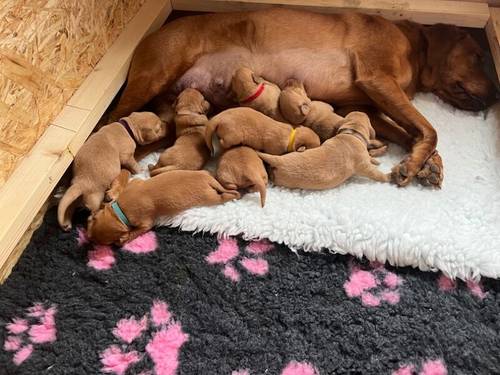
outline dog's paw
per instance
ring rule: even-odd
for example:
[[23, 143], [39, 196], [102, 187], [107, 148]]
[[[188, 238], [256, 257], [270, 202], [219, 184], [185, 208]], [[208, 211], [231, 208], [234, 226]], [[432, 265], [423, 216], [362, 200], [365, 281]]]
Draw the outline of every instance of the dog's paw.
[[371, 157], [377, 157], [386, 154], [389, 146], [380, 141], [376, 139], [374, 139], [369, 141], [368, 147], [368, 151]]
[[421, 170], [417, 174], [417, 178], [420, 183], [425, 186], [432, 186], [437, 188], [441, 188], [442, 182], [444, 177], [442, 160], [440, 156], [436, 150], [429, 158], [426, 162]]
[[407, 186], [411, 181], [417, 172], [416, 168], [411, 166], [411, 160], [409, 156], [408, 156], [398, 164], [393, 167], [391, 171], [391, 180], [396, 184], [401, 187]]

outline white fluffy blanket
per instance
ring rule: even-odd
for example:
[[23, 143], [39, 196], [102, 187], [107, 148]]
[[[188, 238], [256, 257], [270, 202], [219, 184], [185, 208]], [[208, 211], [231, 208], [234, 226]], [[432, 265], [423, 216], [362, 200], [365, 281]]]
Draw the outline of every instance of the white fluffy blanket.
[[[425, 188], [416, 184], [403, 188], [355, 177], [336, 189], [318, 192], [269, 187], [265, 209], [260, 207], [257, 194], [248, 194], [238, 201], [230, 202], [220, 206], [191, 209], [176, 217], [160, 220], [159, 225], [169, 225], [190, 231], [206, 231], [228, 235], [242, 235], [247, 238], [264, 238], [306, 251], [318, 251], [325, 249], [342, 254], [350, 254], [399, 266], [411, 266], [426, 270], [440, 270], [449, 276], [465, 279], [486, 276], [495, 278], [500, 276], [500, 145], [498, 116], [493, 109], [488, 113], [470, 113], [454, 109], [432, 95], [420, 95], [413, 101], [416, 106], [436, 128], [439, 136], [438, 149], [445, 165], [445, 178], [441, 191]], [[391, 144], [388, 155], [380, 158], [382, 170], [387, 171], [405, 156], [398, 147]], [[157, 161], [158, 154], [151, 154], [143, 161], [143, 165]]]

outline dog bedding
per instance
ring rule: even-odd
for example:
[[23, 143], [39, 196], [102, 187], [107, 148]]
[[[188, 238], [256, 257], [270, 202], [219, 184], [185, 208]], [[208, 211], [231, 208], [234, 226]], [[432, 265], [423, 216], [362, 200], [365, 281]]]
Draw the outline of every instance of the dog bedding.
[[182, 232], [174, 228], [158, 228], [121, 248], [89, 244], [81, 228], [63, 233], [57, 226], [55, 210], [51, 210], [6, 283], [0, 286], [0, 375], [44, 374], [173, 375], [316, 375], [337, 374], [394, 375], [499, 374], [500, 370], [498, 351], [500, 344], [500, 282], [488, 279], [478, 282], [454, 282], [440, 274], [425, 273], [407, 268], [395, 268], [375, 262], [356, 261], [353, 257], [321, 253], [291, 252], [286, 246], [263, 241], [245, 241], [240, 238], [221, 238], [208, 234]]
[[[159, 220], [159, 225], [168, 225], [191, 231], [204, 231], [229, 235], [241, 235], [247, 239], [267, 238], [275, 242], [285, 244], [295, 251], [300, 249], [317, 252], [326, 249], [339, 254], [349, 254], [399, 266], [411, 266], [426, 270], [440, 270], [452, 278], [473, 279], [481, 275], [496, 278], [500, 276], [500, 168], [499, 115], [494, 108], [487, 112], [470, 113], [455, 109], [430, 94], [417, 96], [413, 103], [437, 130], [439, 139], [437, 148], [443, 158], [445, 177], [441, 191], [414, 184], [403, 188], [359, 178], [353, 178], [338, 188], [317, 192], [268, 187], [266, 207], [260, 208], [257, 193], [246, 195], [240, 200], [213, 207], [193, 208], [174, 218]], [[403, 149], [391, 144], [387, 155], [380, 158], [382, 170], [387, 172], [405, 156]], [[159, 154], [155, 152], [142, 161], [143, 166], [156, 162]]]

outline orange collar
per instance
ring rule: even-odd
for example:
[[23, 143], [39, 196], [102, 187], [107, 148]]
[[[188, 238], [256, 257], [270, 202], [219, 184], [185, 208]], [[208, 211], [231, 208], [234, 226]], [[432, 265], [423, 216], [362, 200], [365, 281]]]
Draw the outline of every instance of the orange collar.
[[245, 99], [239, 102], [242, 104], [246, 104], [251, 102], [256, 99], [261, 95], [264, 90], [265, 87], [263, 83], [261, 83], [258, 87], [255, 93], [251, 95]]

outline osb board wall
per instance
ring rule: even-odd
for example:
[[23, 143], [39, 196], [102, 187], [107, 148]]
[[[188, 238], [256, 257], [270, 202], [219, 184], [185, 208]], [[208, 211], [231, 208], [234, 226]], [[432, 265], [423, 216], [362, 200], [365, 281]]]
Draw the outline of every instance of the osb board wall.
[[129, 21], [138, 11], [145, 0], [1, 0], [0, 13], [0, 189], [6, 181], [24, 155], [28, 153], [50, 122], [59, 113], [63, 106], [83, 81]]

